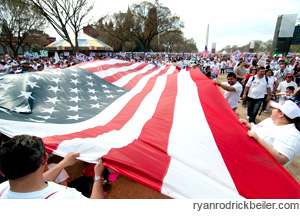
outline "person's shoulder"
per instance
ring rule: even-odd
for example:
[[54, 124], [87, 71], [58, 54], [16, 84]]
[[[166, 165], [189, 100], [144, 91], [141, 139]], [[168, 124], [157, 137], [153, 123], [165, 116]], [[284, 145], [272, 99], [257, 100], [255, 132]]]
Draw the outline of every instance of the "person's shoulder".
[[221, 84], [229, 86], [229, 83], [227, 82], [221, 82]]
[[4, 181], [6, 182], [2, 182], [0, 185], [0, 194], [1, 194], [3, 190], [9, 186], [9, 181]]
[[53, 182], [48, 182], [49, 187], [51, 187], [53, 192], [56, 192], [48, 198], [55, 199], [88, 199], [87, 197], [83, 196], [81, 192], [78, 191], [74, 188], [68, 187], [58, 184], [57, 184]]
[[242, 84], [237, 81], [234, 85], [236, 87], [241, 87], [242, 88], [243, 87]]

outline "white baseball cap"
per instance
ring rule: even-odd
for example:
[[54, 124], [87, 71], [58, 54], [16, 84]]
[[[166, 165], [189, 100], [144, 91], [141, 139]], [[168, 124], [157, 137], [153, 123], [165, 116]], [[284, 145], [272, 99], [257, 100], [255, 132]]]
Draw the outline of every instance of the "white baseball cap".
[[299, 106], [295, 105], [297, 104], [290, 100], [286, 100], [284, 104], [280, 104], [272, 101], [271, 103], [270, 101], [270, 105], [275, 108], [281, 110], [285, 115], [291, 119], [296, 119], [294, 118], [300, 117], [300, 110]]

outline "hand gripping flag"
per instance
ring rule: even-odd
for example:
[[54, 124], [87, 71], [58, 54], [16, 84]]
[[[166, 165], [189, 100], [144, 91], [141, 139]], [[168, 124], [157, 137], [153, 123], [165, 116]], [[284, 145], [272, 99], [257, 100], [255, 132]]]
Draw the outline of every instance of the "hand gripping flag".
[[225, 100], [217, 86], [197, 69], [193, 70], [180, 70], [173, 66], [156, 67], [152, 64], [127, 62], [115, 59], [108, 59], [103, 61], [96, 60], [65, 69], [47, 70], [40, 72], [2, 76], [0, 80], [0, 131], [10, 137], [20, 134], [36, 135], [42, 138], [48, 152], [63, 156], [70, 152], [80, 152], [80, 160], [95, 163], [102, 157], [105, 165], [121, 174], [172, 198], [203, 198], [227, 198], [231, 199], [242, 198], [261, 199], [300, 198], [300, 186], [279, 163], [260, 145], [248, 136], [245, 127], [239, 124], [237, 117]]

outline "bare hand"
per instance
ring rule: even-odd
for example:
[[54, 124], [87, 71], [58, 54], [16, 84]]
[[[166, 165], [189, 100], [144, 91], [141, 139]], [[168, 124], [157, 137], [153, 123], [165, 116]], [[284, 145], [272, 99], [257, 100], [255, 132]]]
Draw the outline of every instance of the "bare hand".
[[101, 176], [105, 168], [105, 165], [104, 167], [103, 162], [101, 158], [95, 166], [94, 169], [95, 176]]
[[75, 153], [71, 152], [67, 154], [65, 158], [60, 162], [63, 163], [64, 167], [72, 166], [73, 165], [78, 162], [80, 161], [76, 159], [76, 158], [80, 156], [80, 153]]
[[246, 127], [250, 130], [252, 126], [249, 122], [244, 119], [239, 119], [240, 124], [245, 124]]
[[220, 86], [222, 84], [220, 82], [215, 80], [213, 83], [216, 85]]
[[258, 136], [256, 133], [250, 130], [248, 132], [248, 136], [256, 140], [258, 140], [259, 137]]

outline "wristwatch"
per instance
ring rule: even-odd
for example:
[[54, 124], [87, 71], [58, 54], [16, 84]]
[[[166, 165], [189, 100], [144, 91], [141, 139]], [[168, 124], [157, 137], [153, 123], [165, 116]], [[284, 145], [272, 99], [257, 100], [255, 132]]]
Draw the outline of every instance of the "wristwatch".
[[94, 179], [94, 181], [101, 180], [105, 179], [104, 178], [100, 176], [95, 176]]

